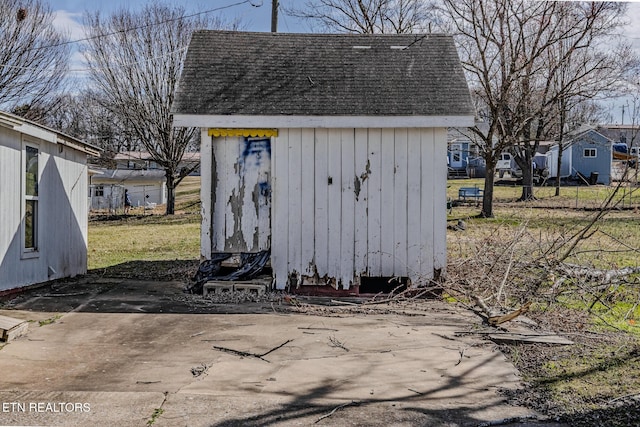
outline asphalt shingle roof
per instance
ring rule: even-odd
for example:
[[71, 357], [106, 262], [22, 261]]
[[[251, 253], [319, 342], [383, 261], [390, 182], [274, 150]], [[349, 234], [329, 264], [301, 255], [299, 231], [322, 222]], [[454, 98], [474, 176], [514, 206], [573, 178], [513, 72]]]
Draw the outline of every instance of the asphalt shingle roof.
[[192, 38], [172, 111], [181, 114], [271, 116], [289, 115], [302, 116], [431, 116], [474, 115], [468, 88], [451, 36], [428, 34], [394, 35], [362, 35], [254, 33], [204, 30], [195, 32]]

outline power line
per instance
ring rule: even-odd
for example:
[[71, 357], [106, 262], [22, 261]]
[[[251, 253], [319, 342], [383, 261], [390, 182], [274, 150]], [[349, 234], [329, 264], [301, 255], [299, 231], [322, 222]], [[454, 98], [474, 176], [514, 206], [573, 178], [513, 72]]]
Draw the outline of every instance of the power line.
[[212, 9], [205, 11], [195, 13], [161, 21], [154, 23], [141, 25], [115, 31], [109, 33], [99, 34], [94, 36], [73, 40], [58, 43], [44, 46], [37, 46], [28, 50], [37, 50], [50, 48], [68, 45], [110, 36], [117, 34], [121, 34], [136, 30], [155, 26], [177, 21], [184, 19], [215, 12], [242, 5], [248, 3], [255, 7], [259, 7], [263, 4], [255, 5], [251, 0], [242, 1]]
[[[103, 69], [109, 69], [115, 67], [128, 67], [147, 62], [153, 61], [159, 59], [166, 58], [178, 53], [182, 53], [186, 51], [188, 47], [184, 47], [167, 53], [149, 58], [142, 59], [138, 61], [131, 62], [125, 63], [112, 63], [114, 64], [99, 67], [83, 68], [72, 68], [65, 71], [72, 73], [86, 72], [94, 70]], [[23, 70], [28, 71], [42, 71], [42, 67], [26, 67], [16, 66], [5, 64], [0, 64], [0, 67], [7, 68]]]

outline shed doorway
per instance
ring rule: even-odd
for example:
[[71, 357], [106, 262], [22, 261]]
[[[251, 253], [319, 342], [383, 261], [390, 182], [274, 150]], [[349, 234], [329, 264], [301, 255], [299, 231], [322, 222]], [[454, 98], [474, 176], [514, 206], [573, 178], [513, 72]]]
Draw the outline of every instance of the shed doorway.
[[212, 142], [212, 231], [212, 252], [241, 253], [255, 253], [270, 249], [271, 243], [271, 137], [265, 136], [222, 135], [213, 137]]

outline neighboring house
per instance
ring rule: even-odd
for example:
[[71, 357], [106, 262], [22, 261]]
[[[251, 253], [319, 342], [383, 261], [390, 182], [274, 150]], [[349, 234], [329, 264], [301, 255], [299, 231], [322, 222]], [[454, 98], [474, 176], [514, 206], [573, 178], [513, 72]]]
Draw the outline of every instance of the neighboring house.
[[166, 180], [164, 170], [156, 169], [143, 170], [139, 169], [123, 169], [109, 170], [103, 169], [90, 177], [91, 210], [113, 210], [123, 208], [124, 204], [124, 189], [128, 190], [133, 206], [148, 206], [152, 204], [163, 204], [167, 203]]
[[456, 128], [452, 128], [448, 130], [447, 143], [448, 147], [447, 152], [448, 178], [479, 178], [485, 176], [485, 163], [479, 154], [479, 149], [477, 143], [473, 141], [473, 137], [470, 131], [464, 132]]
[[[591, 184], [602, 184], [609, 185], [613, 179], [612, 172], [615, 168], [612, 151], [613, 141], [592, 128], [582, 128], [568, 135], [565, 140], [563, 152], [561, 177], [569, 176]], [[547, 154], [549, 158], [550, 176], [555, 178], [557, 174], [557, 167], [558, 145], [553, 145]]]
[[205, 260], [220, 252], [257, 252], [270, 249], [272, 272], [276, 288], [303, 291], [305, 285], [323, 286], [315, 291], [335, 290], [350, 294], [371, 292], [375, 285], [393, 277], [403, 278], [415, 286], [440, 277], [446, 265], [446, 175], [447, 127], [473, 126], [474, 113], [468, 89], [452, 37], [441, 35], [352, 35], [257, 33], [196, 31], [191, 41], [174, 105], [174, 125], [202, 128], [202, 219], [201, 254]]
[[[113, 157], [116, 164], [116, 169], [163, 169], [153, 158], [149, 152], [139, 151], [128, 151], [118, 153]], [[185, 152], [178, 166], [178, 171], [184, 168], [191, 175], [200, 175], [200, 152]]]
[[88, 223], [87, 196], [87, 155], [99, 156], [100, 150], [72, 137], [11, 114], [0, 112], [0, 208], [1, 212], [0, 229], [0, 292], [55, 279], [87, 273], [87, 227]]

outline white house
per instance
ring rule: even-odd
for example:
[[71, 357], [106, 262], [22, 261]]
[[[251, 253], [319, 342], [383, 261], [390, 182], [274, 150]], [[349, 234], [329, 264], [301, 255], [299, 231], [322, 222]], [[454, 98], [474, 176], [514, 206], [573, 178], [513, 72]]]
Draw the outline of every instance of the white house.
[[87, 227], [88, 217], [87, 194], [87, 155], [99, 156], [99, 150], [77, 139], [11, 114], [0, 112], [0, 288], [1, 292], [54, 279], [87, 273]]
[[201, 255], [209, 260], [213, 253], [270, 251], [275, 288], [295, 290], [308, 285], [348, 293], [367, 293], [373, 289], [368, 285], [398, 275], [415, 286], [440, 276], [446, 267], [446, 183], [447, 127], [474, 125], [474, 113], [466, 81], [451, 36], [429, 34], [395, 35], [354, 35], [259, 33], [200, 31], [193, 34], [174, 106], [174, 125], [201, 127], [202, 224]]
[[124, 207], [124, 190], [127, 190], [134, 207], [139, 206], [145, 207], [149, 204], [163, 204], [167, 202], [166, 179], [164, 170], [158, 169], [103, 169], [90, 177], [91, 209], [118, 209]]

